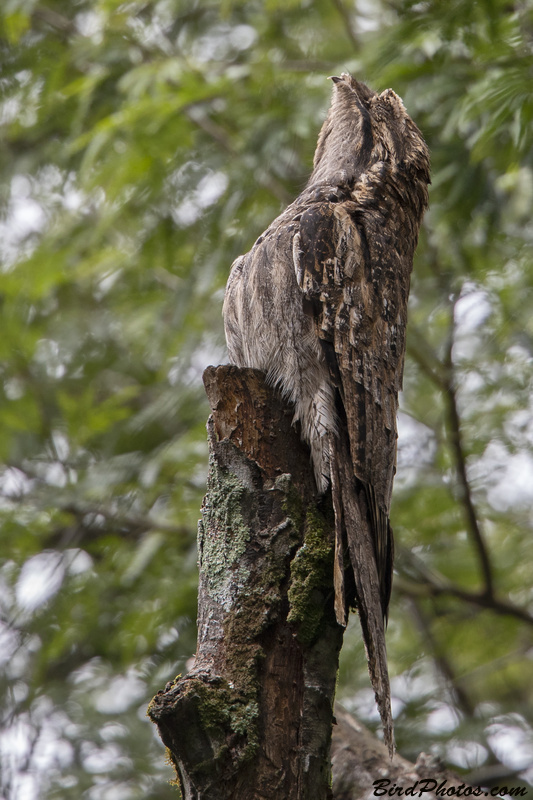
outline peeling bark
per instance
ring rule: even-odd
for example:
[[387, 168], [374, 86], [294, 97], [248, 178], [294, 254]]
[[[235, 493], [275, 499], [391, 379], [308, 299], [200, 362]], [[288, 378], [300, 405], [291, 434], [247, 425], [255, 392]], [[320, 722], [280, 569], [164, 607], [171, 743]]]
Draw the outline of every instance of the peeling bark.
[[309, 453], [292, 424], [292, 411], [265, 383], [262, 372], [224, 366], [205, 370], [204, 381], [212, 412], [208, 422], [210, 457], [208, 484], [198, 535], [200, 575], [197, 654], [193, 670], [169, 684], [151, 701], [149, 712], [175, 764], [184, 800], [326, 800], [331, 797], [330, 747], [335, 684], [343, 630], [335, 620], [332, 579], [334, 526], [331, 502], [317, 499]]

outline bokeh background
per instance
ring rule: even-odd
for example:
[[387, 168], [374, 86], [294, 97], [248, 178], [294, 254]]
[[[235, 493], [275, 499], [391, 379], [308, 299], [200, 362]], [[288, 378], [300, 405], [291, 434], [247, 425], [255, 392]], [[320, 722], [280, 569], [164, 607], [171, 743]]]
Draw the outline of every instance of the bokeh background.
[[[185, 668], [195, 649], [196, 573], [195, 537], [207, 466], [205, 425], [208, 409], [200, 377], [205, 366], [226, 361], [220, 306], [230, 265], [305, 184], [331, 89], [327, 76], [349, 71], [379, 91], [393, 86], [422, 130], [432, 151], [431, 208], [425, 220], [414, 268], [393, 519], [399, 555], [387, 637], [399, 752], [413, 760], [420, 751], [434, 753], [475, 782], [522, 787], [533, 782], [533, 428], [532, 405], [533, 349], [533, 0], [42, 0], [3, 0], [0, 10], [0, 744], [1, 800], [164, 800], [177, 797], [163, 749], [145, 713], [150, 697]], [[380, 731], [357, 624], [353, 619], [343, 649], [337, 696], [364, 722]]]

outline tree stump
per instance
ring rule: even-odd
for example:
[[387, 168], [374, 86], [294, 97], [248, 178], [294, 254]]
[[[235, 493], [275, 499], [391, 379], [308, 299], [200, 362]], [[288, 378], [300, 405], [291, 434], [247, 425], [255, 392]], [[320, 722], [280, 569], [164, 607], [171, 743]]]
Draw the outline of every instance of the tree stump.
[[208, 424], [210, 458], [208, 484], [198, 535], [199, 568], [198, 643], [193, 670], [168, 685], [151, 702], [148, 714], [158, 727], [177, 772], [184, 800], [325, 800], [331, 797], [330, 748], [335, 684], [343, 630], [334, 619], [333, 570], [334, 522], [330, 501], [318, 500], [308, 450], [292, 424], [292, 411], [255, 370], [224, 366], [205, 370], [204, 381], [212, 412]]

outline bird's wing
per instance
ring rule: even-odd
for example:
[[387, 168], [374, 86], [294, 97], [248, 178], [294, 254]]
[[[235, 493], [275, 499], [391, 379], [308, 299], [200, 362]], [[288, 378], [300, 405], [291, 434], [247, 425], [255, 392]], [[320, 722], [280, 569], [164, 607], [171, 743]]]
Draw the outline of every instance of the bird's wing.
[[396, 455], [396, 417], [403, 370], [405, 328], [410, 266], [406, 270], [399, 253], [387, 251], [387, 243], [383, 234], [379, 247], [375, 236], [370, 237], [358, 204], [352, 201], [339, 203], [316, 203], [306, 208], [299, 221], [299, 231], [293, 242], [293, 254], [298, 283], [316, 318], [318, 335], [324, 343], [332, 346], [334, 352], [325, 354], [337, 373], [332, 377], [338, 382], [347, 422], [355, 476], [373, 488], [376, 502], [385, 514], [389, 514]]
[[[351, 200], [337, 203], [323, 202], [310, 205], [299, 219], [299, 230], [293, 241], [293, 257], [297, 280], [309, 310], [313, 314], [333, 380], [338, 388], [339, 412], [339, 433], [331, 438], [331, 478], [337, 528], [336, 565], [336, 595], [344, 591], [341, 582], [343, 550], [341, 535], [346, 535], [356, 589], [356, 598], [367, 651], [370, 672], [386, 734], [392, 747], [392, 731], [383, 619], [387, 612], [392, 578], [393, 541], [389, 520], [390, 503], [396, 458], [396, 415], [403, 365], [406, 312], [410, 267], [406, 270], [402, 260], [379, 231], [369, 239], [369, 227], [359, 204]], [[343, 599], [336, 596], [338, 621], [344, 621]]]

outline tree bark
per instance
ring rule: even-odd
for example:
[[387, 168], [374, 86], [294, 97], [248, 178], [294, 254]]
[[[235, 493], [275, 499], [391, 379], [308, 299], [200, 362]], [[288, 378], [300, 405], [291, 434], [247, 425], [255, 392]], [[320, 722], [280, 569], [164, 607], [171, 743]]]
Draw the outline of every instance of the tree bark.
[[194, 668], [157, 694], [148, 708], [176, 768], [184, 800], [326, 800], [331, 797], [330, 747], [335, 684], [343, 630], [335, 620], [332, 578], [334, 531], [333, 513], [329, 500], [317, 500], [309, 453], [292, 424], [292, 411], [264, 381], [264, 375], [253, 370], [224, 366], [205, 370], [204, 381], [212, 412], [208, 422], [210, 458], [208, 485], [198, 535], [200, 579], [198, 609], [198, 643]]

